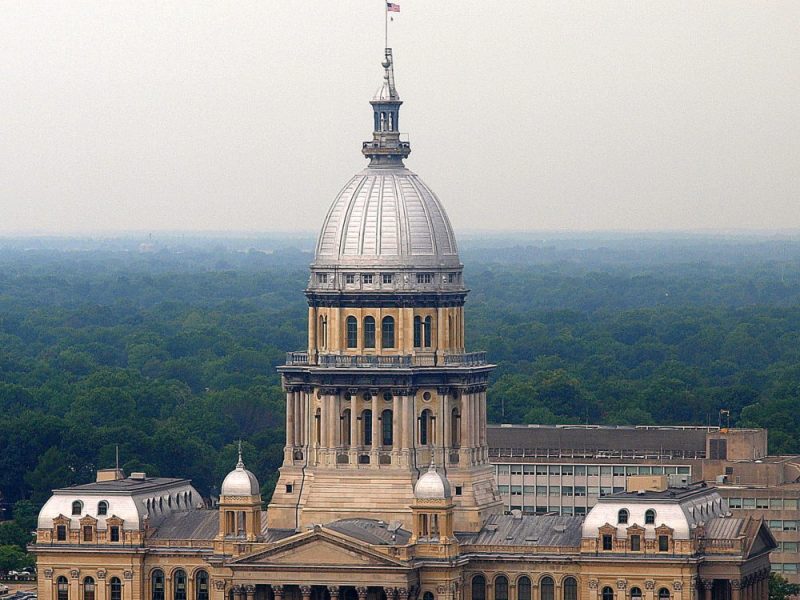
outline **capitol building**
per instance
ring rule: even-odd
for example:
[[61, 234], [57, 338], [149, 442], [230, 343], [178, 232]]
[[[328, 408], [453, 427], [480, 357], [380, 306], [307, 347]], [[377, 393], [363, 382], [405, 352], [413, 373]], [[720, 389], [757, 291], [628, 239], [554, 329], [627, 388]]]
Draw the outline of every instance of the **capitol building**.
[[464, 309], [467, 293], [454, 232], [442, 203], [422, 179], [403, 165], [411, 150], [400, 132], [400, 107], [391, 48], [384, 50], [382, 84], [371, 101], [373, 133], [360, 149], [370, 164], [346, 182], [324, 218], [307, 287], [308, 341], [306, 349], [289, 353], [280, 369], [286, 400], [286, 442], [277, 485], [265, 511], [258, 481], [242, 457], [222, 482], [218, 506], [208, 508], [189, 480], [103, 470], [92, 483], [56, 490], [39, 514], [36, 543], [39, 600], [768, 600], [769, 554], [776, 542], [762, 520], [734, 517], [716, 489], [664, 476], [629, 476], [626, 491], [600, 498], [585, 516], [505, 514], [488, 456], [486, 390], [493, 367], [484, 354], [464, 347]]

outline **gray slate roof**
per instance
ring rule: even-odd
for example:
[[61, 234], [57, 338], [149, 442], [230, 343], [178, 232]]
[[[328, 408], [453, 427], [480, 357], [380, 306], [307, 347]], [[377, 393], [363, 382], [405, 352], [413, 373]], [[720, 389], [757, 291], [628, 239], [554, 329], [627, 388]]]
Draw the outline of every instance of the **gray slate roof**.
[[170, 513], [152, 523], [152, 526], [155, 530], [151, 536], [154, 539], [181, 540], [213, 540], [218, 533], [219, 521], [219, 511], [215, 509], [201, 509], [203, 510], [181, 511]]
[[724, 518], [713, 518], [707, 521], [705, 525], [706, 531], [706, 537], [710, 539], [724, 539], [731, 540], [736, 539], [741, 535], [745, 519], [732, 517]]
[[402, 529], [398, 529], [394, 532], [390, 531], [388, 526], [385, 522], [369, 519], [356, 518], [354, 519], [345, 519], [333, 522], [324, 526], [330, 529], [372, 545], [391, 545], [396, 544], [403, 545], [407, 543], [411, 536], [410, 532]]
[[523, 516], [516, 518], [511, 515], [494, 515], [490, 517], [479, 533], [457, 534], [460, 543], [474, 545], [501, 546], [559, 546], [576, 547], [580, 545], [583, 517], [578, 517], [551, 515]]

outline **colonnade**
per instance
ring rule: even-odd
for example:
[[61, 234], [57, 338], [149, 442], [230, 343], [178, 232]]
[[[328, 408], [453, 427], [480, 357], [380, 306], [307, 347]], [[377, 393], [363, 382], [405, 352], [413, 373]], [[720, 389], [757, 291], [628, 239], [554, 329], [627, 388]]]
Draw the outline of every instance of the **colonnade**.
[[[286, 432], [285, 465], [311, 458], [317, 461], [341, 464], [365, 464], [364, 453], [370, 457], [369, 464], [378, 464], [380, 457], [389, 453], [391, 464], [401, 464], [400, 457], [418, 449], [436, 448], [439, 460], [461, 465], [480, 464], [488, 461], [486, 399], [485, 385], [436, 388], [436, 393], [409, 388], [358, 388], [295, 386], [286, 387]], [[344, 461], [342, 453], [361, 453]], [[386, 418], [391, 418], [391, 428], [384, 428]], [[326, 459], [332, 454], [338, 455], [333, 459]], [[315, 393], [321, 401], [316, 403]], [[365, 418], [370, 418], [368, 427]], [[310, 452], [312, 457], [304, 456]]]
[[229, 590], [227, 600], [416, 600], [411, 596], [409, 587], [350, 585], [318, 585], [296, 584], [269, 584], [235, 583]]

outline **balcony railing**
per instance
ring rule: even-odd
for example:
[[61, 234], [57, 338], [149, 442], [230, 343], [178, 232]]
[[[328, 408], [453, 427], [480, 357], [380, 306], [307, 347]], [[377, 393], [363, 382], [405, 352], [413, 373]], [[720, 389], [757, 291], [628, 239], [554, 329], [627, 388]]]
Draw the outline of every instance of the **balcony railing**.
[[316, 361], [310, 360], [308, 352], [287, 352], [286, 362], [287, 366], [300, 366], [315, 365], [323, 367], [358, 368], [406, 368], [414, 366], [419, 367], [435, 367], [439, 366], [460, 367], [482, 366], [486, 364], [486, 352], [479, 352], [447, 354], [442, 357], [430, 352], [422, 353], [415, 355], [355, 355], [319, 354]]

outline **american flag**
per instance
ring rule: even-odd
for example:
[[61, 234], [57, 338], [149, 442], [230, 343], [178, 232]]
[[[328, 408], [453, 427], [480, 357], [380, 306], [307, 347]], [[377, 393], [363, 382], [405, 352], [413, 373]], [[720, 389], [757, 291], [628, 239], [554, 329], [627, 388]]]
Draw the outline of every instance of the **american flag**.
[[399, 4], [390, 2], [386, 2], [387, 11], [390, 12], [400, 12], [400, 8]]

